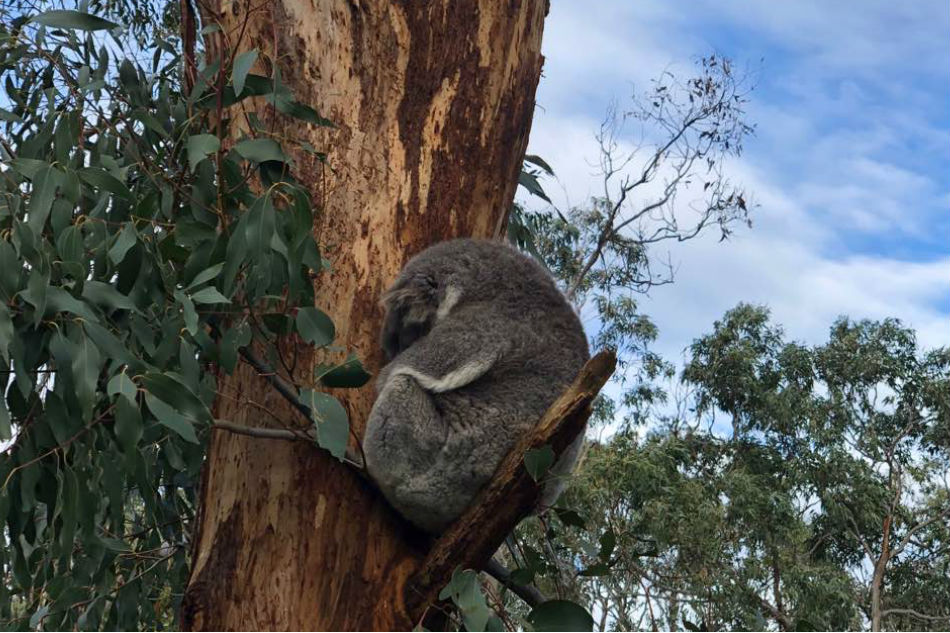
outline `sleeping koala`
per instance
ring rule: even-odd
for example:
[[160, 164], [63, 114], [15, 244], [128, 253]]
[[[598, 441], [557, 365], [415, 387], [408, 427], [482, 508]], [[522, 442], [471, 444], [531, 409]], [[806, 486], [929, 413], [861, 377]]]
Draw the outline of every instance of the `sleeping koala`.
[[[580, 321], [547, 272], [539, 264], [505, 244], [484, 240], [462, 239], [436, 244], [411, 259], [382, 299], [386, 312], [381, 344], [390, 360], [377, 379], [378, 396], [368, 420], [363, 446], [367, 470], [391, 504], [408, 520], [430, 533], [440, 533], [463, 512], [520, 436], [532, 427], [577, 374], [590, 355]], [[582, 433], [552, 468], [542, 496], [542, 506], [550, 506], [564, 487], [564, 479], [576, 462], [583, 440]]]

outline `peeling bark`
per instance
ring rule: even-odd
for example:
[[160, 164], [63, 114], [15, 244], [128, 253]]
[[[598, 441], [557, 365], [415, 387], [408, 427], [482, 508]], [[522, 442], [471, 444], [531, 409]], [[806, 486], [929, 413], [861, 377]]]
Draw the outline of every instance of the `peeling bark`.
[[[274, 62], [297, 97], [334, 122], [335, 128], [317, 128], [277, 115], [259, 99], [243, 105], [290, 139], [303, 138], [328, 155], [326, 165], [304, 151], [293, 153], [296, 178], [310, 185], [318, 210], [313, 233], [334, 269], [316, 280], [318, 303], [337, 324], [337, 344], [358, 353], [371, 372], [382, 362], [376, 338], [382, 314], [377, 299], [407, 259], [433, 242], [460, 236], [501, 236], [527, 140], [541, 66], [540, 44], [546, 1], [447, 0], [428, 2], [285, 0], [249, 3], [208, 0], [199, 4], [204, 24], [218, 23], [223, 30], [206, 43], [211, 57], [258, 48], [263, 72]], [[274, 442], [217, 430], [213, 434], [205, 472], [191, 577], [182, 608], [184, 629], [406, 630], [418, 623], [425, 605], [404, 611], [402, 597], [424, 554], [424, 544], [353, 471], [304, 443]], [[291, 425], [297, 422], [293, 409], [244, 363], [232, 376], [220, 376], [215, 416], [252, 427], [267, 427], [271, 421], [247, 401], [251, 399]], [[358, 390], [338, 391], [355, 431], [360, 436], [373, 398], [371, 385]], [[297, 341], [285, 340], [280, 347], [298, 360], [296, 380], [306, 384], [319, 357]]]

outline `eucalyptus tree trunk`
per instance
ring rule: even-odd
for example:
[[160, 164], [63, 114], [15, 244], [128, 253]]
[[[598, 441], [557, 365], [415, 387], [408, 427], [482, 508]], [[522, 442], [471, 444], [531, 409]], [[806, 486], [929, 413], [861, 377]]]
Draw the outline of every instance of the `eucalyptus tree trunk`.
[[888, 513], [883, 520], [881, 554], [874, 563], [870, 589], [871, 611], [871, 630], [876, 632], [882, 630], [882, 596], [885, 574], [891, 555], [889, 544], [892, 518]]
[[[357, 352], [371, 372], [379, 367], [380, 294], [408, 258], [431, 243], [458, 236], [501, 236], [527, 140], [542, 61], [540, 45], [547, 0], [436, 0], [421, 2], [381, 0], [290, 0], [250, 1], [204, 0], [198, 4], [204, 26], [216, 23], [222, 27], [205, 42], [210, 60], [255, 48], [260, 52], [258, 72], [272, 72], [274, 63], [297, 97], [334, 122], [335, 128], [311, 127], [283, 117], [258, 99], [245, 102], [265, 123], [294, 127], [293, 138], [306, 137], [316, 150], [326, 153], [326, 164], [305, 151], [294, 155], [296, 178], [310, 185], [318, 211], [313, 234], [333, 269], [315, 280], [319, 304], [336, 323], [338, 345]], [[183, 626], [189, 629], [241, 629], [408, 630], [423, 615], [403, 599], [408, 577], [419, 567], [423, 547], [367, 485], [348, 468], [323, 452], [299, 443], [273, 441], [214, 431], [206, 464], [190, 582], [182, 606]], [[230, 376], [220, 376], [215, 416], [251, 426], [273, 426], [272, 417], [295, 424], [295, 411], [246, 364]], [[358, 390], [338, 391], [356, 436], [360, 436], [374, 397], [371, 384]], [[320, 359], [297, 340], [284, 340], [280, 347], [295, 359], [295, 379], [306, 384]]]

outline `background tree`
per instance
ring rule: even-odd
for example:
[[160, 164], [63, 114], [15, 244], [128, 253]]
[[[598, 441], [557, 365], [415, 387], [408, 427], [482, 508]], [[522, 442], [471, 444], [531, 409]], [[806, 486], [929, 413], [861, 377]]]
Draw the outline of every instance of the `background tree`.
[[[890, 319], [882, 322], [840, 320], [832, 326], [828, 343], [811, 347], [786, 341], [781, 328], [770, 323], [766, 309], [740, 304], [691, 346], [683, 377], [689, 388], [672, 416], [653, 420], [645, 436], [632, 428], [592, 447], [564, 502], [585, 519], [567, 513], [545, 527], [533, 523], [535, 543], [547, 541], [569, 565], [570, 574], [540, 576], [543, 589], [574, 597], [589, 606], [603, 629], [858, 629], [943, 629], [950, 619], [941, 597], [947, 594], [950, 553], [947, 548], [948, 486], [947, 404], [950, 363], [946, 349], [919, 352], [912, 331]], [[542, 559], [526, 549], [526, 561]]]
[[[663, 394], [652, 381], [669, 375], [670, 366], [648, 348], [658, 332], [655, 323], [638, 309], [637, 295], [674, 281], [674, 265], [662, 248], [667, 243], [690, 241], [710, 230], [717, 230], [724, 241], [739, 224], [751, 225], [752, 204], [748, 191], [731, 183], [728, 174], [729, 160], [740, 155], [747, 137], [755, 131], [743, 110], [753, 87], [748, 76], [736, 68], [729, 58], [713, 55], [696, 60], [694, 73], [679, 76], [665, 71], [644, 94], [635, 94], [628, 108], [610, 107], [596, 135], [599, 146], [598, 165], [603, 192], [566, 211], [555, 208], [533, 212], [517, 207], [512, 219], [513, 238], [547, 265], [586, 320], [600, 325], [593, 336], [593, 348], [610, 347], [618, 350], [620, 366], [627, 370], [614, 376], [623, 389], [617, 402], [602, 402], [604, 414], [627, 413], [629, 422]], [[547, 163], [535, 161], [534, 168], [521, 178], [528, 190], [548, 200], [536, 179], [554, 175]]]

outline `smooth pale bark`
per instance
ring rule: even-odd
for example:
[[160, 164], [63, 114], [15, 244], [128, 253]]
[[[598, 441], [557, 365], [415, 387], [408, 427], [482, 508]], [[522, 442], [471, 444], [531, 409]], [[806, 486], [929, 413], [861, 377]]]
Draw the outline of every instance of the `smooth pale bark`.
[[881, 631], [882, 617], [882, 593], [885, 573], [890, 559], [890, 536], [892, 517], [889, 513], [883, 520], [881, 555], [875, 560], [871, 583], [871, 631]]
[[[272, 59], [299, 100], [311, 105], [337, 125], [323, 129], [278, 116], [258, 99], [244, 104], [289, 139], [304, 138], [327, 155], [327, 166], [303, 151], [294, 153], [296, 177], [310, 185], [319, 211], [313, 232], [333, 270], [315, 280], [319, 304], [337, 324], [337, 345], [357, 352], [371, 372], [378, 368], [379, 295], [409, 257], [431, 243], [457, 236], [499, 236], [503, 231], [527, 139], [542, 62], [540, 44], [546, 1], [513, 2], [450, 0], [424, 2], [285, 0], [232, 2], [198, 2], [204, 24], [217, 22], [223, 30], [206, 43], [210, 57], [257, 48], [263, 54], [257, 71], [270, 72]], [[185, 629], [247, 629], [404, 630], [415, 626], [422, 614], [403, 599], [404, 587], [423, 559], [422, 543], [352, 471], [309, 445], [249, 437], [217, 430], [212, 435], [196, 532], [192, 577], [182, 605]], [[292, 425], [300, 421], [293, 409], [245, 363], [230, 377], [220, 376], [216, 416], [245, 426], [275, 426], [274, 417]], [[339, 391], [356, 434], [360, 435], [374, 396], [370, 385], [358, 390]], [[280, 347], [296, 361], [295, 380], [308, 383], [315, 363], [325, 360], [297, 341], [287, 339]], [[238, 129], [244, 113], [235, 112]]]

